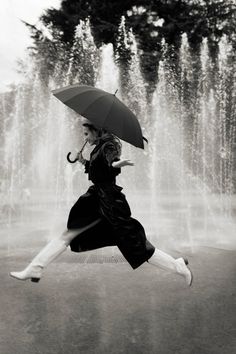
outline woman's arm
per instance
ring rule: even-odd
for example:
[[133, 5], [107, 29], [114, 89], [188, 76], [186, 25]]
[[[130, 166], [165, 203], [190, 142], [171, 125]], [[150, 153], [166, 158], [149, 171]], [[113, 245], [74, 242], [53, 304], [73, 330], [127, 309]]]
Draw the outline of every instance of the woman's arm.
[[82, 153], [83, 152], [79, 152], [77, 155], [77, 158], [79, 162], [85, 166], [85, 173], [88, 173], [89, 171], [89, 164], [90, 164], [89, 160], [84, 159]]
[[109, 141], [102, 146], [101, 150], [103, 157], [109, 166], [113, 166], [113, 162], [118, 161], [120, 157], [121, 151], [120, 146], [114, 142]]
[[78, 152], [76, 157], [79, 162], [83, 164], [85, 164], [86, 161], [83, 157], [82, 153], [80, 152]]
[[116, 168], [120, 168], [126, 166], [134, 166], [134, 164], [131, 160], [127, 159], [122, 159], [124, 160], [115, 161], [112, 163], [112, 167]]
[[111, 166], [114, 168], [118, 169], [125, 166], [132, 166], [134, 165], [133, 162], [128, 159], [120, 159], [121, 151], [121, 147], [120, 145], [113, 142], [107, 142], [103, 147], [103, 154], [109, 166]]

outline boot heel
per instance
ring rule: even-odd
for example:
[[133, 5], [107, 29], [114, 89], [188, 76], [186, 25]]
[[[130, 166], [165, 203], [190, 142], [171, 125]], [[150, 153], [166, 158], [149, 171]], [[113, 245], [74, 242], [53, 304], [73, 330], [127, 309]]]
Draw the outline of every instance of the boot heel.
[[40, 281], [40, 278], [31, 278], [31, 281], [37, 283]]

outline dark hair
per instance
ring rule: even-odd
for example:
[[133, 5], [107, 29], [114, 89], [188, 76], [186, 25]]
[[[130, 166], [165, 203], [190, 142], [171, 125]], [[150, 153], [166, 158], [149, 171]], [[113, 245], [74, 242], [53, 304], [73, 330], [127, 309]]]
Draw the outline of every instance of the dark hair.
[[83, 126], [89, 128], [89, 130], [93, 132], [97, 132], [98, 134], [98, 138], [102, 137], [103, 135], [108, 133], [109, 134], [105, 129], [100, 128], [96, 127], [91, 123], [92, 124], [88, 123], [84, 123]]
[[100, 128], [96, 128], [93, 124], [87, 123], [85, 123], [81, 125], [83, 125], [83, 126], [88, 128], [92, 131], [98, 131], [99, 129]]
[[89, 128], [90, 130], [98, 133], [98, 138], [96, 139], [99, 144], [100, 139], [101, 140], [113, 140], [113, 141], [117, 146], [120, 151], [121, 149], [121, 143], [119, 138], [115, 135], [107, 131], [106, 129], [100, 128], [95, 127], [93, 124], [88, 123], [84, 123], [83, 126]]

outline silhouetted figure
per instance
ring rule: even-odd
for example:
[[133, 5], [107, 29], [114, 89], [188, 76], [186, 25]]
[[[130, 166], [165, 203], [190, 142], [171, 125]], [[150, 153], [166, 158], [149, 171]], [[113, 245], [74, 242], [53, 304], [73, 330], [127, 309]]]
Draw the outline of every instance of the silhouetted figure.
[[82, 152], [78, 153], [77, 158], [84, 166], [89, 179], [93, 183], [89, 188], [87, 192], [80, 197], [71, 209], [69, 214], [66, 231], [58, 238], [52, 240], [47, 244], [24, 270], [20, 272], [10, 272], [11, 276], [20, 280], [30, 279], [35, 282], [39, 281], [42, 275], [43, 269], [59, 255], [65, 251], [69, 244], [73, 252], [82, 252], [108, 246], [117, 246], [125, 258], [134, 270], [146, 261], [150, 264], [165, 269], [170, 270], [184, 277], [189, 286], [192, 282], [192, 274], [187, 266], [188, 261], [182, 258], [175, 259], [171, 256], [157, 249], [147, 240], [143, 226], [136, 219], [132, 218], [130, 208], [120, 186], [116, 185], [116, 177], [124, 166], [131, 166], [134, 164], [129, 160], [121, 159], [121, 144], [118, 138], [102, 129], [98, 129], [87, 120], [83, 119], [83, 127], [85, 138], [90, 145], [96, 145], [91, 153], [89, 162], [83, 158]]

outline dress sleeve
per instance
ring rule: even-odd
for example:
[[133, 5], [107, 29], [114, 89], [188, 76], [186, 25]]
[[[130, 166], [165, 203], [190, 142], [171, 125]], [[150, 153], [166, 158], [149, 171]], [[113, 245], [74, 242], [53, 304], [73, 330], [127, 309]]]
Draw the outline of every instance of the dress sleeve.
[[108, 142], [104, 144], [102, 148], [102, 153], [104, 158], [107, 162], [110, 167], [114, 161], [118, 161], [120, 158], [121, 153], [121, 149], [119, 144], [114, 142]]

